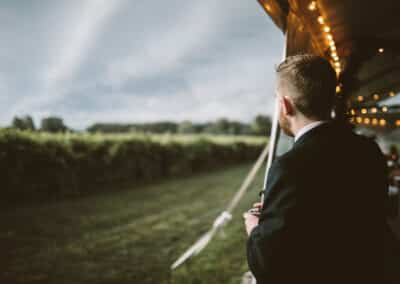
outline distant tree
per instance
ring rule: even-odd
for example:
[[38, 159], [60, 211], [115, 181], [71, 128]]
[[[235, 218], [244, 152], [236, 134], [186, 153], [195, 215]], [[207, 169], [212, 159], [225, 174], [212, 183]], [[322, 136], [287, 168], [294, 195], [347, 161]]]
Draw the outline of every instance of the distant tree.
[[270, 117], [266, 116], [258, 115], [252, 124], [235, 121], [231, 121], [225, 118], [221, 118], [215, 121], [200, 123], [194, 123], [188, 120], [183, 121], [180, 123], [165, 121], [146, 123], [132, 123], [128, 124], [120, 123], [97, 123], [87, 128], [87, 132], [116, 133], [134, 132], [155, 133], [206, 133], [215, 134], [238, 135], [265, 135], [270, 131], [271, 125]]
[[247, 135], [251, 134], [251, 128], [249, 124], [239, 122], [235, 121], [230, 121], [229, 124], [229, 129], [228, 134], [237, 135]]
[[186, 134], [191, 133], [195, 133], [196, 131], [195, 125], [190, 121], [186, 121], [188, 120], [181, 122], [178, 127], [178, 132], [180, 133], [184, 133]]
[[257, 135], [269, 135], [271, 130], [272, 124], [271, 118], [269, 116], [261, 115], [257, 115], [254, 120], [251, 126], [253, 133]]
[[23, 119], [26, 125], [27, 129], [31, 130], [35, 130], [36, 128], [34, 124], [34, 122], [31, 116], [27, 115], [23, 118]]
[[230, 125], [228, 120], [224, 118], [221, 118], [214, 122], [212, 122], [206, 123], [204, 128], [203, 131], [203, 132], [207, 133], [216, 134], [228, 134]]
[[134, 128], [136, 132], [138, 130], [135, 126], [127, 124], [105, 123], [97, 123], [87, 128], [88, 133], [89, 132], [93, 132], [108, 133], [121, 133], [126, 132], [133, 131], [133, 127]]
[[61, 118], [53, 116], [54, 117], [50, 117], [42, 119], [41, 124], [41, 129], [42, 131], [53, 132], [64, 132], [68, 129], [64, 124], [63, 120]]
[[17, 129], [24, 130], [35, 130], [35, 127], [34, 122], [31, 116], [27, 115], [26, 116], [20, 117], [17, 116], [13, 118], [12, 125], [12, 127]]
[[12, 127], [17, 129], [24, 130], [25, 128], [25, 127], [24, 123], [22, 119], [16, 116], [15, 118], [14, 116], [12, 123]]
[[216, 133], [221, 134], [228, 134], [230, 129], [230, 125], [229, 121], [225, 118], [219, 118], [215, 123], [215, 125]]
[[97, 123], [90, 126], [87, 129], [88, 132], [115, 133], [137, 132], [158, 133], [176, 133], [178, 130], [178, 124], [173, 122], [161, 121], [162, 122], [144, 123], [131, 124], [117, 123]]

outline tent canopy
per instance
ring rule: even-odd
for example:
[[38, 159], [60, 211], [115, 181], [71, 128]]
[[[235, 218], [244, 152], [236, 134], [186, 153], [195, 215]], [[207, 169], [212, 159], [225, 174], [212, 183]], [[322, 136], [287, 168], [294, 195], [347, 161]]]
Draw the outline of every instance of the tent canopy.
[[316, 1], [304, 0], [258, 0], [264, 9], [280, 29], [287, 34], [287, 54], [311, 53], [323, 56], [329, 60], [338, 73], [340, 85], [340, 94], [346, 102], [346, 107], [354, 122], [366, 126], [374, 126], [389, 129], [400, 128], [400, 109], [395, 103], [391, 106], [389, 102], [400, 92], [400, 22], [397, 17], [400, 10], [400, 1], [392, 0], [369, 1], [363, 0], [351, 0], [347, 1], [335, 0], [320, 0]]

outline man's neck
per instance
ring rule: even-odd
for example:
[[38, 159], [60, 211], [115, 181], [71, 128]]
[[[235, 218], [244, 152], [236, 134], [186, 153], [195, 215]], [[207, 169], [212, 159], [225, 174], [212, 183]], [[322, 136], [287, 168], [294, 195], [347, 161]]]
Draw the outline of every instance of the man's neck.
[[297, 132], [295, 132], [294, 140], [295, 142], [302, 136], [312, 129], [316, 127], [317, 127], [327, 121], [325, 120], [308, 120], [308, 121], [301, 124], [302, 126], [301, 128], [297, 129]]
[[322, 121], [322, 120], [315, 119], [311, 119], [302, 117], [293, 122], [292, 127], [293, 132], [295, 136], [299, 133], [299, 131], [305, 127], [306, 126], [310, 124], [315, 122]]

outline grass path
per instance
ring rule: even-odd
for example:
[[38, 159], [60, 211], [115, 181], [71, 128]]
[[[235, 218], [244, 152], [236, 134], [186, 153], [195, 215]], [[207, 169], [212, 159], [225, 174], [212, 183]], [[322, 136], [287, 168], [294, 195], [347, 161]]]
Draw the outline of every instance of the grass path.
[[101, 194], [74, 201], [54, 202], [50, 204], [3, 210], [0, 215], [0, 283], [66, 283], [70, 284], [93, 283], [240, 283], [239, 279], [247, 267], [245, 259], [245, 238], [241, 214], [246, 209], [257, 199], [257, 193], [262, 183], [262, 173], [259, 174], [255, 185], [234, 215], [234, 219], [201, 254], [171, 274], [169, 267], [176, 258], [203, 233], [208, 230], [214, 219], [225, 206], [241, 183], [252, 165], [245, 165], [221, 171], [203, 174], [192, 177], [171, 180], [156, 184]]

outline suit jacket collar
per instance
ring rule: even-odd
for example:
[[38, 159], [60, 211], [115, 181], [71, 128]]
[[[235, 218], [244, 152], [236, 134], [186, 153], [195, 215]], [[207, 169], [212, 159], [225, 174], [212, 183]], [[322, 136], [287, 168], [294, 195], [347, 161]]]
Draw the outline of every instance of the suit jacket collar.
[[330, 131], [336, 126], [336, 122], [332, 120], [330, 120], [317, 126], [308, 131], [301, 136], [294, 142], [293, 147], [293, 148], [298, 146], [302, 144], [311, 138], [316, 136], [317, 135], [329, 132]]
[[295, 136], [294, 138], [294, 142], [296, 142], [299, 138], [312, 129], [318, 126], [323, 123], [325, 123], [328, 121], [326, 120], [318, 120], [320, 121], [316, 121], [312, 122], [301, 128]]

